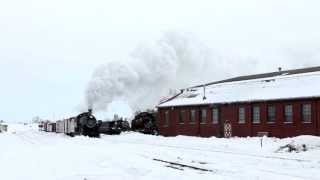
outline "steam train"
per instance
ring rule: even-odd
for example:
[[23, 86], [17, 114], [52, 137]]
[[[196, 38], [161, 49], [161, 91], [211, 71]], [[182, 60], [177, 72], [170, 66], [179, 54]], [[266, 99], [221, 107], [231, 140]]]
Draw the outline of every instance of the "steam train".
[[100, 133], [101, 134], [115, 135], [125, 131], [131, 131], [140, 132], [146, 134], [158, 135], [158, 130], [156, 124], [156, 113], [144, 112], [137, 114], [132, 121], [131, 128], [128, 121], [122, 119], [118, 120], [104, 122], [96, 119], [94, 115], [92, 114], [92, 110], [88, 110], [90, 111], [77, 115], [79, 116], [69, 118], [69, 119], [60, 120], [54, 123], [48, 121], [40, 123], [39, 126], [40, 130], [47, 132], [63, 133], [70, 136], [82, 135], [92, 137], [100, 137]]
[[131, 130], [134, 131], [146, 134], [157, 135], [159, 134], [156, 122], [157, 113], [155, 112], [140, 112], [142, 113], [138, 113], [132, 121], [131, 126]]
[[44, 131], [49, 132], [63, 133], [72, 136], [78, 135], [82, 135], [92, 137], [99, 137], [100, 135], [99, 131], [98, 130], [101, 125], [101, 122], [97, 121], [94, 115], [92, 115], [92, 110], [89, 109], [88, 112], [83, 113], [78, 115], [79, 116], [68, 118], [70, 119], [58, 120], [57, 122], [53, 123], [46, 121], [48, 122], [42, 122], [39, 126], [40, 129]]

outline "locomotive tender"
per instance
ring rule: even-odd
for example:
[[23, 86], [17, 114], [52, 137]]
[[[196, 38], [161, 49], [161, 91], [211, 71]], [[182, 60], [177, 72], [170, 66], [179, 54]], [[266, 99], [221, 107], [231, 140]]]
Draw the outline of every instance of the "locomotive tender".
[[102, 122], [100, 127], [99, 128], [99, 132], [103, 134], [112, 135], [117, 135], [122, 133], [120, 132], [128, 131], [130, 130], [130, 126], [128, 121], [120, 120], [116, 120], [112, 121], [108, 121]]

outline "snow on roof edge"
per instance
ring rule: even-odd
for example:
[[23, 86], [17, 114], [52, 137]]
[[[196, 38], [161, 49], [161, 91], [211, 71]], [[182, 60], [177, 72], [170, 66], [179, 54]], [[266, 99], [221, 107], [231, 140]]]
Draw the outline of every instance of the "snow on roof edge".
[[[194, 103], [175, 104], [171, 104], [169, 103], [179, 97], [182, 93], [173, 98], [156, 106], [159, 108], [164, 107], [178, 107], [185, 106], [204, 105], [221, 104], [242, 103], [251, 103], [261, 101], [273, 101], [284, 100], [305, 99], [316, 98], [320, 98], [320, 94], [315, 96], [314, 94], [310, 96], [298, 96], [294, 97], [276, 98], [263, 98], [259, 99], [241, 100], [230, 101], [220, 102], [214, 103], [216, 102], [204, 102], [198, 101]], [[313, 71], [315, 72], [310, 72], [295, 74], [288, 74], [290, 75], [284, 74], [278, 75], [270, 77], [261, 78], [246, 80], [241, 81], [225, 82], [214, 84], [209, 85], [206, 87], [211, 87], [227, 85], [234, 84], [240, 84], [254, 82], [270, 80], [275, 79], [288, 79], [296, 77], [300, 77], [303, 76], [303, 77], [315, 75], [320, 75], [320, 71]], [[197, 89], [202, 88], [200, 87], [202, 86], [194, 88], [190, 88], [191, 89]], [[187, 88], [183, 90], [185, 90], [190, 89], [188, 88]]]
[[320, 95], [318, 96], [314, 96], [296, 97], [290, 98], [266, 99], [255, 99], [247, 101], [230, 101], [226, 102], [210, 103], [209, 102], [203, 103], [186, 104], [168, 105], [161, 105], [161, 104], [157, 106], [158, 108], [175, 107], [193, 106], [201, 106], [212, 105], [227, 104], [244, 103], [248, 103], [265, 102], [275, 101], [286, 100], [291, 100], [306, 99], [310, 99], [319, 98], [320, 100]]

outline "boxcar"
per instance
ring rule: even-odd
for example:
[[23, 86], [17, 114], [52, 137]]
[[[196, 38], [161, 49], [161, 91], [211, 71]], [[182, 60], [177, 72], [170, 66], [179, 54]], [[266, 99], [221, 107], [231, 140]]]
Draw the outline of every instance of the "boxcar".
[[70, 119], [65, 119], [64, 122], [64, 128], [65, 132], [64, 133], [68, 135], [73, 136], [76, 134], [77, 123], [76, 118], [68, 118]]
[[56, 122], [56, 132], [59, 133], [64, 133], [65, 131], [64, 121], [62, 120], [60, 120]]

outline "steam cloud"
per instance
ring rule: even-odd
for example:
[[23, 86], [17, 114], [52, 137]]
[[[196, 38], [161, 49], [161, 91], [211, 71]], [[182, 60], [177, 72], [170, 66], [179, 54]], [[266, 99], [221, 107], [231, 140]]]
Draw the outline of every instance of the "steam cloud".
[[162, 39], [152, 45], [139, 47], [134, 51], [126, 62], [112, 61], [96, 69], [88, 86], [86, 97], [88, 105], [97, 110], [102, 110], [107, 108], [108, 104], [117, 99], [125, 99], [131, 108], [135, 110], [155, 107], [160, 99], [168, 95], [169, 89], [174, 89], [198, 83], [209, 74], [210, 67], [213, 63], [210, 61], [214, 59], [218, 60], [218, 57], [213, 58], [213, 54], [208, 48], [198, 41], [184, 34], [180, 34], [172, 33], [166, 33]]
[[[160, 99], [170, 95], [169, 90], [181, 88], [227, 77], [232, 75], [245, 74], [255, 72], [254, 69], [258, 71], [265, 68], [265, 63], [258, 63], [258, 60], [253, 58], [247, 59], [233, 58], [229, 56], [222, 56], [206, 46], [190, 34], [181, 34], [173, 32], [165, 33], [163, 38], [151, 45], [143, 46], [138, 47], [125, 62], [119, 61], [112, 61], [97, 68], [93, 74], [92, 78], [89, 83], [86, 93], [86, 99], [88, 106], [92, 107], [96, 110], [105, 110], [112, 101], [122, 99], [126, 101], [133, 110], [142, 110], [148, 108], [152, 108], [158, 104]], [[171, 95], [175, 93], [171, 91]]]

